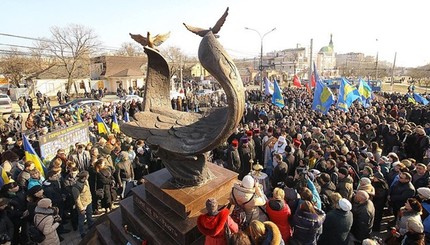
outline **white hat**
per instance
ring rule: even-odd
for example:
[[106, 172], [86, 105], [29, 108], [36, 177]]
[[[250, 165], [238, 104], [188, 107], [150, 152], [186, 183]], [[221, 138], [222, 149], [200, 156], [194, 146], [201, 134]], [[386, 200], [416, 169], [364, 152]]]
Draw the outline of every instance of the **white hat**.
[[138, 147], [137, 149], [137, 153], [142, 154], [144, 153], [144, 149], [142, 147]]
[[370, 185], [371, 184], [371, 180], [370, 179], [366, 177], [362, 177], [360, 180], [361, 183], [363, 184]]
[[286, 141], [285, 137], [281, 136], [279, 136], [278, 141], [279, 141], [283, 143], [287, 142]]
[[254, 182], [254, 178], [250, 175], [246, 175], [243, 179], [241, 183], [242, 186], [249, 189], [253, 188], [255, 183]]
[[8, 137], [6, 141], [7, 144], [15, 144], [15, 140], [14, 142], [12, 137]]
[[344, 198], [343, 198], [339, 200], [338, 204], [340, 208], [344, 211], [346, 211], [346, 212], [351, 210], [352, 209], [352, 205], [349, 200], [348, 200]]
[[48, 132], [48, 127], [42, 127], [41, 130], [43, 132]]
[[427, 199], [430, 199], [430, 188], [425, 187], [421, 187], [417, 189], [417, 192], [421, 195]]

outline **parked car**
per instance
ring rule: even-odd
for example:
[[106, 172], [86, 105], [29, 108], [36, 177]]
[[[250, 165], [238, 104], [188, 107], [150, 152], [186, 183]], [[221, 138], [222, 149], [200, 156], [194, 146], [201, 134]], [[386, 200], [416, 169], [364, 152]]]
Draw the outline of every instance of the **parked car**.
[[73, 100], [61, 105], [59, 105], [52, 107], [52, 110], [64, 109], [70, 107], [76, 108], [76, 107], [84, 105], [91, 105], [95, 104], [97, 107], [101, 107], [103, 104], [103, 102], [99, 100], [97, 100], [90, 98], [80, 98]]
[[9, 96], [5, 94], [0, 94], [0, 113], [11, 113], [12, 111], [12, 102]]
[[143, 98], [137, 95], [126, 95], [117, 100], [115, 100], [111, 103], [117, 103], [122, 102], [120, 103], [131, 102], [133, 100], [137, 101], [136, 102], [140, 101], [138, 102], [143, 102]]

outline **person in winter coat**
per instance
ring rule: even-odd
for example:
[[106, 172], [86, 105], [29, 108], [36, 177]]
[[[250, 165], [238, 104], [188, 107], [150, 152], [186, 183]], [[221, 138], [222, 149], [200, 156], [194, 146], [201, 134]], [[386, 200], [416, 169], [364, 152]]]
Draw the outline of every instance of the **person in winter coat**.
[[381, 223], [383, 215], [384, 207], [386, 206], [387, 198], [389, 192], [389, 188], [387, 183], [382, 173], [380, 172], [376, 172], [372, 180], [372, 186], [374, 187], [375, 191], [375, 195], [372, 200], [374, 204], [375, 210], [375, 215], [374, 224], [372, 230], [375, 232], [379, 232], [381, 227]]
[[93, 212], [92, 205], [92, 197], [90, 189], [88, 182], [89, 174], [87, 171], [81, 171], [78, 176], [78, 180], [72, 188], [72, 192], [75, 202], [76, 207], [78, 214], [78, 228], [82, 238], [85, 236], [84, 227], [85, 216], [86, 218], [88, 227], [91, 227], [93, 223], [92, 212]]
[[421, 218], [423, 222], [424, 230], [425, 235], [426, 233], [426, 241], [429, 242], [430, 240], [430, 188], [426, 187], [422, 187], [417, 189], [418, 197], [421, 201], [422, 209], [422, 213]]
[[285, 191], [279, 188], [275, 188], [273, 192], [273, 199], [269, 200], [266, 204], [266, 210], [269, 220], [276, 224], [281, 234], [283, 241], [288, 244], [288, 242], [291, 236], [292, 231], [290, 225], [290, 221], [291, 211], [289, 207], [285, 201]]
[[134, 180], [134, 171], [132, 163], [129, 159], [129, 155], [127, 151], [122, 151], [120, 154], [118, 163], [116, 166], [116, 170], [115, 174], [116, 176], [116, 180], [120, 188], [122, 188], [121, 197], [122, 199], [126, 196], [127, 187], [127, 183], [133, 180]]
[[228, 245], [225, 235], [225, 229], [230, 229], [231, 234], [237, 233], [239, 230], [238, 226], [232, 219], [229, 214], [229, 209], [225, 208], [218, 210], [218, 204], [216, 198], [209, 198], [206, 202], [206, 207], [207, 213], [199, 216], [197, 220], [197, 226], [200, 232], [205, 235], [205, 245]]
[[354, 197], [354, 202], [352, 207], [353, 219], [353, 224], [351, 229], [351, 233], [353, 234], [355, 239], [361, 242], [365, 239], [370, 237], [370, 234], [373, 226], [374, 216], [375, 211], [374, 206], [370, 198], [368, 193], [362, 190], [359, 190]]
[[1, 188], [1, 197], [8, 198], [9, 200], [8, 206], [10, 207], [9, 212], [9, 216], [14, 226], [13, 244], [25, 244], [27, 240], [27, 236], [25, 228], [25, 220], [21, 219], [23, 215], [26, 210], [26, 201], [25, 192], [21, 188], [16, 182], [10, 182]]
[[231, 143], [227, 150], [227, 157], [226, 168], [237, 173], [239, 173], [239, 172], [241, 168], [241, 162], [239, 153], [238, 148], [239, 143], [238, 140], [234, 139]]
[[331, 195], [336, 191], [336, 187], [334, 183], [330, 180], [330, 175], [326, 173], [322, 173], [317, 179], [318, 182], [320, 186], [320, 196], [322, 205], [322, 209], [326, 212], [327, 212], [331, 209], [332, 205], [330, 198]]
[[285, 243], [282, 238], [281, 234], [276, 224], [270, 221], [262, 222], [257, 220], [253, 220], [250, 224], [249, 229], [249, 235], [253, 244], [261, 244], [280, 245], [284, 245]]
[[294, 230], [292, 238], [300, 244], [305, 245], [316, 245], [317, 243], [318, 237], [321, 232], [321, 228], [326, 216], [324, 211], [314, 207], [314, 205], [309, 201], [304, 201], [296, 212], [293, 218], [293, 226]]
[[353, 193], [353, 180], [351, 176], [349, 176], [348, 169], [344, 167], [340, 167], [339, 170], [338, 175], [339, 173], [338, 183], [336, 187], [336, 191], [344, 198], [350, 201], [352, 199]]
[[286, 179], [288, 175], [288, 171], [289, 167], [287, 163], [285, 163], [282, 159], [282, 155], [278, 153], [275, 153], [273, 157], [273, 165], [275, 166], [274, 168], [272, 178], [271, 176], [272, 187], [276, 187], [277, 186], [279, 182], [284, 182]]
[[343, 198], [339, 193], [335, 193], [331, 195], [332, 203], [334, 203], [333, 209], [327, 213], [326, 218], [323, 224], [323, 230], [321, 235], [318, 240], [318, 245], [330, 245], [334, 244], [339, 245], [347, 245], [349, 241], [348, 236], [352, 226], [353, 220], [353, 215], [351, 211], [352, 205], [349, 200]]
[[412, 178], [410, 174], [405, 172], [401, 172], [399, 175], [399, 180], [390, 188], [390, 192], [388, 198], [392, 207], [393, 207], [393, 213], [396, 218], [397, 218], [397, 214], [400, 209], [404, 204], [408, 198], [413, 197], [415, 194], [415, 189], [411, 182]]
[[7, 213], [6, 209], [8, 205], [9, 199], [5, 198], [0, 198], [0, 236], [1, 240], [0, 243], [3, 244], [12, 244], [10, 243], [14, 237], [14, 226]]
[[103, 189], [104, 194], [103, 197], [99, 197], [101, 200], [101, 207], [106, 209], [105, 210], [107, 214], [110, 210], [111, 210], [113, 202], [113, 195], [117, 195], [112, 193], [112, 187], [114, 182], [110, 168], [106, 166], [106, 160], [102, 158], [96, 161], [95, 168], [96, 172], [95, 174], [96, 182], [95, 184], [96, 188], [94, 189]]
[[45, 240], [38, 244], [43, 245], [56, 245], [60, 244], [60, 240], [56, 230], [59, 226], [61, 222], [61, 218], [57, 215], [55, 209], [52, 208], [52, 201], [48, 198], [44, 198], [38, 201], [36, 209], [35, 208], [34, 224], [45, 236]]
[[246, 223], [249, 224], [252, 220], [259, 219], [260, 213], [259, 206], [264, 206], [266, 203], [266, 199], [267, 199], [258, 183], [254, 181], [254, 178], [250, 175], [246, 175], [243, 179], [239, 185], [239, 183], [235, 183], [232, 190], [230, 197], [230, 203], [236, 205], [240, 205], [244, 210], [246, 214]]

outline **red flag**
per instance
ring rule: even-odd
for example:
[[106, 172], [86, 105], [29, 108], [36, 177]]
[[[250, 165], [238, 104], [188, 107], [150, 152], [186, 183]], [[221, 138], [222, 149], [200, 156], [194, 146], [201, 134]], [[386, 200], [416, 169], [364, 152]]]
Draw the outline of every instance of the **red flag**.
[[301, 87], [301, 83], [298, 76], [296, 75], [294, 75], [293, 81], [293, 85], [300, 88]]
[[311, 80], [311, 86], [312, 88], [316, 87], [316, 84], [315, 77], [314, 73], [312, 73]]
[[311, 94], [311, 90], [309, 86], [309, 83], [305, 83], [306, 89], [308, 92], [309, 93]]

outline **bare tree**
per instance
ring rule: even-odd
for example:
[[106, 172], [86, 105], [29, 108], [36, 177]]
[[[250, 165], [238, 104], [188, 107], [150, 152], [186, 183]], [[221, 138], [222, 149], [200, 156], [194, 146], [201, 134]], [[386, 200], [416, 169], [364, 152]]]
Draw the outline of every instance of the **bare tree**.
[[89, 76], [89, 72], [83, 75], [88, 69], [90, 62], [90, 56], [95, 52], [97, 47], [99, 44], [98, 38], [93, 30], [84, 26], [75, 24], [71, 24], [63, 28], [55, 26], [50, 29], [52, 37], [39, 43], [41, 47], [45, 47], [48, 52], [56, 58], [57, 64], [63, 67], [67, 75], [68, 82], [67, 82], [66, 90], [69, 94], [72, 84], [73, 84], [77, 94], [78, 90], [74, 81], [75, 78], [79, 78], [79, 76]]
[[125, 42], [123, 43], [122, 43], [120, 48], [119, 49], [115, 54], [115, 55], [120, 56], [143, 56], [145, 55], [141, 46], [131, 42]]
[[190, 57], [186, 55], [182, 52], [180, 48], [171, 46], [164, 49], [161, 52], [166, 59], [169, 64], [170, 68], [170, 75], [172, 76], [177, 75], [175, 76], [179, 77], [181, 69], [184, 74], [184, 71], [190, 68], [190, 64], [194, 64], [198, 62], [197, 61], [196, 58]]

